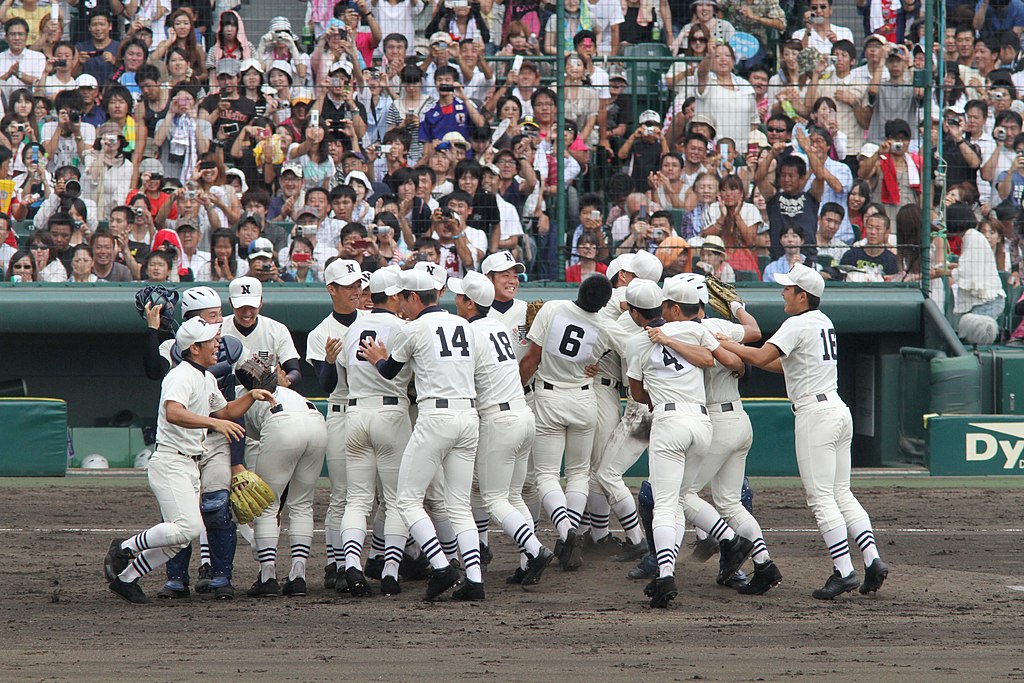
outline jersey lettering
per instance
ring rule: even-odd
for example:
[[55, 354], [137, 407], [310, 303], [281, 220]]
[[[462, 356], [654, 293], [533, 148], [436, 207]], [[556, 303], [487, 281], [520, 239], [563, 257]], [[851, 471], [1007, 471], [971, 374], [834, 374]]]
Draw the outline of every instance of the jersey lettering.
[[495, 358], [498, 364], [516, 361], [514, 349], [507, 333], [505, 332], [500, 332], [496, 333], [491, 333], [489, 337], [495, 353]]
[[581, 341], [585, 335], [585, 331], [577, 325], [568, 325], [565, 330], [558, 348], [559, 352], [566, 357], [576, 357], [579, 353], [581, 346]]
[[827, 364], [836, 363], [838, 360], [837, 350], [838, 351], [836, 332], [834, 328], [821, 328], [819, 336], [821, 341], [821, 364]]
[[356, 360], [365, 362], [366, 359], [362, 352], [360, 347], [364, 341], [376, 340], [377, 334], [375, 330], [362, 330], [360, 334], [355, 355]]
[[461, 325], [455, 325], [447, 329], [443, 326], [438, 326], [435, 331], [436, 340], [435, 349], [438, 358], [444, 360], [458, 360], [470, 357], [470, 346], [465, 328]]
[[676, 377], [687, 372], [694, 367], [684, 359], [678, 356], [668, 348], [660, 345], [654, 345], [651, 349], [649, 357], [652, 373], [664, 377]]

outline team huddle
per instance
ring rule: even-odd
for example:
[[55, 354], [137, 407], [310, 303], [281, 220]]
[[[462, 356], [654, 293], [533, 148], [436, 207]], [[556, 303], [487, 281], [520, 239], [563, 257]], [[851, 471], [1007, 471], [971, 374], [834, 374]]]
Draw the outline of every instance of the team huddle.
[[[231, 582], [237, 533], [247, 540], [260, 567], [249, 597], [306, 596], [306, 568], [313, 542], [313, 493], [325, 459], [330, 480], [324, 586], [355, 597], [399, 594], [408, 580], [426, 579], [426, 599], [484, 600], [484, 569], [491, 559], [488, 529], [495, 522], [519, 549], [519, 567], [505, 582], [534, 587], [555, 560], [568, 573], [581, 567], [586, 546], [617, 544], [617, 560], [640, 560], [630, 577], [651, 579], [643, 589], [652, 607], [666, 608], [677, 595], [675, 567], [687, 524], [695, 528], [700, 543], [721, 553], [717, 582], [748, 595], [764, 594], [783, 580], [756, 520], [743, 501], [745, 459], [754, 437], [737, 384], [750, 365], [784, 374], [795, 417], [797, 461], [808, 499], [833, 563], [833, 572], [812, 597], [829, 600], [847, 591], [876, 592], [887, 577], [867, 513], [850, 491], [852, 418], [836, 391], [838, 355], [834, 325], [817, 309], [825, 286], [820, 274], [800, 264], [779, 278], [788, 319], [761, 348], [759, 324], [739, 300], [729, 303], [730, 319], [705, 317], [710, 292], [703, 276], [686, 273], [664, 280], [660, 260], [645, 252], [616, 257], [606, 274], [584, 278], [574, 300], [553, 300], [539, 306], [516, 299], [522, 267], [509, 252], [497, 252], [460, 280], [427, 261], [405, 271], [390, 267], [363, 274], [356, 262], [337, 258], [324, 271], [333, 311], [307, 336], [306, 358], [328, 398], [327, 416], [289, 386], [301, 378], [299, 357], [286, 326], [260, 314], [263, 288], [255, 278], [236, 278], [228, 290], [233, 316], [224, 320], [219, 295], [207, 286], [189, 289], [180, 296], [183, 321], [171, 339], [159, 342], [175, 306], [165, 292], [140, 292], [139, 307], [149, 323], [146, 375], [162, 381], [156, 439], [147, 474], [164, 521], [132, 537], [112, 541], [103, 566], [110, 590], [131, 603], [149, 602], [138, 580], [166, 563], [168, 579], [157, 595], [166, 599], [188, 598], [191, 542], [200, 540], [201, 566], [195, 589], [222, 599], [235, 597]], [[650, 473], [637, 502], [622, 478], [646, 448]], [[277, 548], [283, 521], [287, 521], [291, 565], [278, 581]], [[551, 549], [535, 534], [542, 507], [558, 533]], [[847, 539], [852, 533], [864, 560], [863, 582], [854, 568]], [[445, 290], [455, 294], [455, 316], [437, 305]], [[611, 513], [621, 522], [624, 540], [608, 533]], [[740, 569], [749, 557], [754, 561], [750, 577]], [[709, 485], [712, 504], [697, 495]]]

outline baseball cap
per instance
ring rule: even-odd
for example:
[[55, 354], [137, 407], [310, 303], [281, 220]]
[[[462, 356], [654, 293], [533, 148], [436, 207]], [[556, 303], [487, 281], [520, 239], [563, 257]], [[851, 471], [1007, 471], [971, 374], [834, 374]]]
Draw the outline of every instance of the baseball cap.
[[273, 259], [275, 252], [273, 244], [269, 239], [263, 238], [257, 238], [250, 244], [247, 258], [250, 260], [261, 257]]
[[315, 207], [306, 205], [299, 208], [295, 213], [295, 217], [296, 223], [303, 215], [309, 215], [315, 217], [319, 222], [320, 218], [320, 214], [319, 210]]
[[345, 185], [351, 185], [354, 180], [362, 183], [368, 192], [372, 188], [372, 184], [364, 172], [356, 170], [357, 171], [352, 171], [345, 177], [344, 182]]
[[661, 123], [661, 118], [657, 111], [651, 110], [646, 110], [639, 115], [639, 125], [649, 124], [660, 125]]
[[401, 272], [401, 286], [403, 291], [421, 292], [436, 289], [435, 284], [435, 279], [425, 270], [418, 268], [419, 262], [416, 268]]
[[620, 269], [633, 273], [636, 277], [656, 282], [662, 278], [663, 266], [658, 258], [649, 252], [644, 251], [640, 251], [633, 254], [633, 258], [629, 262], [628, 267], [624, 266]]
[[500, 176], [500, 172], [496, 165], [492, 163], [482, 165], [484, 171], [492, 174], [495, 176]]
[[726, 253], [724, 241], [718, 235], [712, 235], [705, 238], [700, 248], [723, 254]]
[[623, 66], [614, 63], [608, 70], [609, 81], [614, 80], [618, 80], [627, 81], [625, 70]]
[[494, 272], [502, 272], [514, 268], [517, 273], [524, 273], [526, 269], [524, 265], [516, 261], [511, 252], [506, 250], [493, 253], [485, 258], [481, 265], [481, 272], [485, 275]]
[[752, 130], [748, 137], [748, 144], [755, 144], [760, 148], [771, 147], [766, 135], [761, 130]]
[[495, 292], [493, 285], [490, 280], [480, 273], [470, 270], [463, 279], [453, 278], [448, 279], [448, 287], [454, 294], [462, 294], [480, 306], [491, 306], [494, 300]]
[[873, 33], [867, 36], [866, 36], [864, 41], [866, 46], [869, 42], [878, 42], [883, 45], [887, 44], [889, 41], [884, 35]]
[[361, 278], [361, 267], [356, 261], [348, 259], [337, 259], [326, 267], [324, 275], [324, 280], [326, 284], [337, 284], [343, 286], [348, 286], [358, 282]]
[[468, 143], [463, 135], [457, 131], [451, 131], [443, 135], [442, 142], [447, 142], [453, 145], [459, 145], [468, 147]]
[[360, 279], [361, 281], [361, 288], [364, 290], [368, 289], [370, 283], [370, 279], [372, 274], [370, 271], [362, 271]]
[[162, 178], [164, 175], [164, 168], [162, 164], [158, 159], [150, 158], [142, 159], [139, 169], [140, 175], [150, 174], [152, 176], [158, 176]]
[[625, 298], [628, 303], [636, 308], [645, 309], [652, 309], [661, 305], [664, 299], [663, 291], [656, 283], [649, 280], [641, 279], [633, 279], [626, 288]]
[[239, 221], [238, 226], [239, 228], [246, 223], [250, 222], [254, 224], [262, 230], [263, 222], [261, 218], [258, 214], [251, 212], [246, 212]]
[[251, 306], [256, 307], [260, 306], [262, 295], [262, 284], [255, 278], [246, 276], [232, 280], [229, 286], [229, 301], [233, 309], [235, 309], [245, 306]]
[[[670, 280], [676, 280], [692, 284], [698, 291], [700, 302], [705, 304], [709, 304], [709, 295], [706, 283], [706, 279], [704, 275], [697, 273], [682, 273], [666, 280], [666, 287]], [[670, 298], [667, 293], [666, 289], [666, 298]]]
[[347, 60], [340, 60], [331, 64], [329, 68], [329, 74], [332, 74], [338, 71], [344, 71], [351, 77], [353, 70], [351, 63]]
[[441, 44], [448, 45], [452, 43], [451, 38], [447, 32], [439, 31], [431, 35], [429, 39], [429, 44], [432, 46]]
[[679, 278], [671, 278], [665, 282], [663, 291], [665, 299], [680, 304], [696, 304], [701, 303], [702, 298], [693, 283]]
[[530, 127], [535, 129], [539, 129], [539, 125], [532, 116], [523, 116], [519, 121], [519, 125], [522, 127]]
[[440, 290], [445, 287], [448, 278], [446, 270], [443, 266], [431, 262], [421, 261], [416, 263], [414, 269], [427, 274], [432, 280], [432, 285], [436, 290]]
[[200, 317], [197, 316], [189, 319], [182, 323], [175, 336], [177, 348], [181, 351], [188, 349], [192, 344], [199, 343], [213, 339], [221, 330], [221, 323], [208, 323]]
[[820, 298], [822, 296], [825, 286], [824, 280], [820, 274], [815, 270], [803, 264], [797, 264], [792, 267], [788, 274], [779, 273], [775, 275], [775, 282], [784, 286], [795, 286], [810, 294]]
[[293, 163], [285, 163], [282, 168], [281, 173], [282, 177], [286, 173], [292, 173], [299, 178], [303, 178], [303, 169], [301, 164], [296, 163], [292, 162]]
[[240, 72], [241, 63], [237, 59], [231, 58], [226, 58], [219, 61], [217, 65], [217, 75], [226, 75], [237, 76]]
[[303, 90], [292, 96], [290, 103], [293, 107], [301, 104], [310, 105], [314, 99], [308, 91]]
[[178, 224], [175, 229], [179, 234], [183, 231], [186, 230], [198, 231], [198, 228], [194, 225], [194, 221], [190, 222], [184, 221]]
[[254, 69], [263, 74], [265, 71], [260, 61], [255, 59], [250, 58], [244, 60], [241, 62], [239, 70], [241, 74], [250, 69]]
[[631, 267], [631, 262], [634, 255], [633, 253], [626, 253], [612, 259], [608, 265], [606, 272], [606, 276], [611, 280], [621, 271], [632, 272]]
[[96, 78], [90, 74], [80, 74], [75, 80], [76, 88], [96, 88], [99, 86]]
[[401, 276], [401, 270], [396, 267], [389, 266], [377, 270], [372, 273], [369, 280], [369, 284], [370, 292], [374, 294], [382, 293], [388, 296], [396, 295], [402, 291]]

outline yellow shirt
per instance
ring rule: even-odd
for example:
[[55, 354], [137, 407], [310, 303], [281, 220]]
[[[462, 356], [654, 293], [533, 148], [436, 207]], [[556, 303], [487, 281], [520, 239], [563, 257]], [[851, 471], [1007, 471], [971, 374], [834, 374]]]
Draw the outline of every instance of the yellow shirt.
[[15, 18], [21, 18], [25, 19], [29, 26], [28, 37], [26, 45], [30, 47], [40, 36], [39, 26], [44, 18], [48, 19], [50, 12], [49, 6], [38, 6], [32, 10], [28, 10], [23, 7], [12, 7], [8, 12], [8, 20]]

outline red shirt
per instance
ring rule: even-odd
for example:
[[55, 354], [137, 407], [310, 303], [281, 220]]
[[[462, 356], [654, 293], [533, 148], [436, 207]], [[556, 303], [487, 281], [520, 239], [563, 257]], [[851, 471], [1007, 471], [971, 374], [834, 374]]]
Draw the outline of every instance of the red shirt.
[[[575, 283], [581, 282], [581, 277], [582, 265], [578, 263], [578, 264], [566, 267], [566, 282]], [[595, 272], [602, 274], [606, 274], [607, 269], [607, 265], [598, 261], [595, 266]]]
[[[146, 197], [150, 204], [151, 214], [155, 220], [160, 210], [171, 198], [169, 194], [162, 192], [155, 199], [146, 195]], [[125, 204], [130, 206], [133, 198], [139, 194], [138, 190], [134, 189], [129, 192], [126, 199]], [[178, 215], [176, 204], [170, 208], [167, 218], [173, 220], [177, 219]]]

